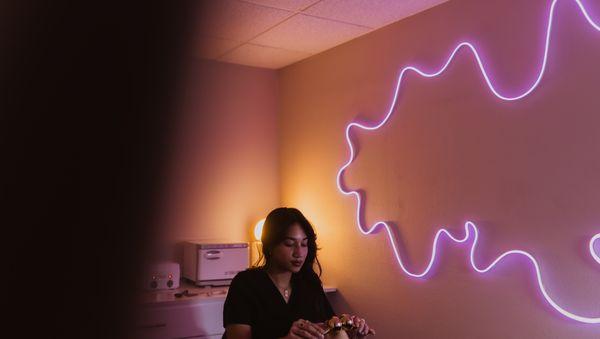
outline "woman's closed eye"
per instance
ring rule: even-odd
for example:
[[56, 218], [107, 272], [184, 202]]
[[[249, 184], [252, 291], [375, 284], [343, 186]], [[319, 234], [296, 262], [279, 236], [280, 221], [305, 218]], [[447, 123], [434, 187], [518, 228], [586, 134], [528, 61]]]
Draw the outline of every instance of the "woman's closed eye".
[[[292, 247], [296, 246], [296, 242], [292, 240], [287, 240], [282, 244], [287, 247]], [[306, 240], [305, 240], [300, 243], [301, 248], [302, 247], [307, 247], [308, 245]]]
[[[285, 243], [283, 244], [287, 247], [293, 247], [297, 245], [294, 243]], [[301, 243], [300, 246], [303, 247], [307, 247], [307, 244], [305, 243]]]

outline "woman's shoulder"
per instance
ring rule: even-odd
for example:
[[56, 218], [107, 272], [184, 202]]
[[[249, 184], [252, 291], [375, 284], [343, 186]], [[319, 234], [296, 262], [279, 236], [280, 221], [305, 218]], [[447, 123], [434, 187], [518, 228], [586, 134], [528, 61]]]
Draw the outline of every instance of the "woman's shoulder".
[[322, 290], [322, 283], [319, 276], [315, 272], [311, 270], [298, 275], [294, 276], [293, 277], [297, 283], [304, 285], [308, 290], [315, 292]]
[[235, 282], [242, 283], [254, 282], [262, 278], [262, 275], [264, 275], [264, 271], [262, 268], [258, 267], [253, 267], [247, 269], [243, 271], [238, 272], [233, 279], [232, 284]]

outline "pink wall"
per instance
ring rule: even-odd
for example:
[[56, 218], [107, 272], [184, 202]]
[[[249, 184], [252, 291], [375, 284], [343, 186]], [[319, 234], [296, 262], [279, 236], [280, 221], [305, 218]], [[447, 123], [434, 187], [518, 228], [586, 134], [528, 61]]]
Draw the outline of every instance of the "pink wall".
[[[593, 30], [585, 21], [572, 0], [559, 1], [547, 73], [539, 88], [526, 99], [514, 102], [502, 102], [488, 91], [470, 53], [461, 52], [443, 77], [426, 80], [412, 74], [406, 78], [397, 109], [388, 124], [379, 131], [355, 133], [359, 154], [346, 173], [347, 186], [367, 192], [365, 213], [367, 224], [386, 219], [395, 225], [410, 269], [422, 270], [428, 262], [433, 234], [442, 225], [462, 235], [465, 220], [476, 221], [482, 233], [477, 258], [483, 266], [505, 251], [514, 248], [526, 250], [538, 259], [548, 292], [560, 305], [578, 314], [600, 317], [600, 267], [592, 260], [587, 249], [587, 240], [600, 230], [600, 178], [599, 87], [600, 33]], [[546, 303], [539, 291], [531, 265], [523, 259], [509, 258], [490, 273], [479, 275], [469, 267], [467, 245], [441, 244], [442, 256], [430, 278], [421, 280], [404, 276], [393, 257], [385, 231], [363, 237], [355, 227], [355, 200], [337, 192], [335, 176], [349, 153], [344, 138], [344, 126], [354, 119], [375, 122], [385, 115], [400, 67], [413, 63], [428, 69], [439, 68], [457, 43], [466, 39], [476, 44], [500, 90], [513, 95], [531, 84], [540, 65], [545, 27], [550, 1], [500, 1], [454, 0], [345, 44], [280, 71], [280, 151], [281, 203], [300, 208], [316, 224], [324, 267], [324, 283], [340, 288], [334, 304], [338, 311], [352, 311], [367, 317], [381, 338], [588, 338], [600, 336], [600, 326], [581, 324], [561, 316]], [[600, 1], [585, 1], [593, 17], [600, 22]]]
[[191, 65], [188, 71], [188, 80], [184, 87], [183, 104], [179, 111], [170, 146], [172, 157], [164, 197], [163, 234], [157, 237], [158, 257], [179, 259], [177, 243], [187, 239], [217, 239], [250, 241], [251, 227], [279, 202], [277, 148], [277, 76], [275, 71], [237, 65], [199, 60]]

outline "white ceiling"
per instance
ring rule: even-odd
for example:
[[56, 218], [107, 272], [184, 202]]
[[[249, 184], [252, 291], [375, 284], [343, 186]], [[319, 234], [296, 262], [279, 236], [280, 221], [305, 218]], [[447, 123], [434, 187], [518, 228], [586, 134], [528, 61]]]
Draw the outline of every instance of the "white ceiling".
[[202, 0], [197, 28], [199, 33], [196, 56], [226, 62], [273, 69], [281, 68], [321, 52], [387, 25], [442, 3], [449, 0]]

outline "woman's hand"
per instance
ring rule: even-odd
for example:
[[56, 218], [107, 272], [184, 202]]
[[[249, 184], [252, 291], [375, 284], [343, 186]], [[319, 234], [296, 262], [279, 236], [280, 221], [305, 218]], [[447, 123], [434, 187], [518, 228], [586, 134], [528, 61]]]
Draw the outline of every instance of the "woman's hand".
[[368, 324], [366, 323], [365, 319], [359, 317], [355, 315], [349, 315], [345, 314], [341, 316], [345, 316], [348, 318], [353, 322], [355, 329], [355, 337], [358, 338], [363, 338], [369, 335], [374, 335], [376, 334], [374, 330], [375, 329], [370, 328]]
[[307, 320], [299, 319], [293, 323], [289, 331], [287, 336], [282, 339], [299, 339], [297, 338], [306, 339], [324, 339], [324, 330]]

